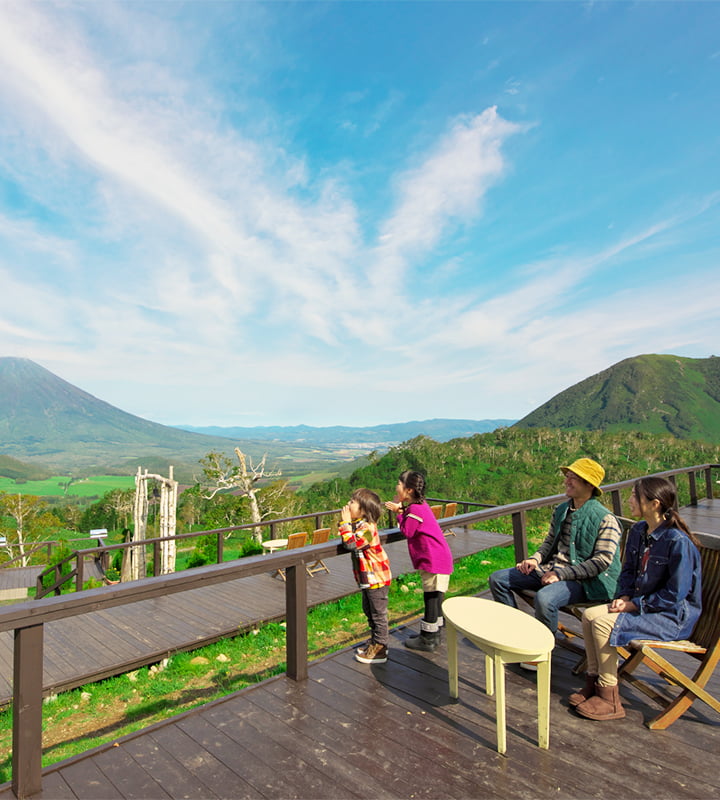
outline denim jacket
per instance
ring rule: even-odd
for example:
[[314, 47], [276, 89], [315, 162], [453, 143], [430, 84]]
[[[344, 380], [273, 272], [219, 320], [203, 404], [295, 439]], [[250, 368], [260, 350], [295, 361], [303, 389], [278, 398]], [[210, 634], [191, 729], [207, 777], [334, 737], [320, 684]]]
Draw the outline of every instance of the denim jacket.
[[[686, 638], [690, 635], [701, 612], [701, 565], [699, 552], [685, 532], [663, 523], [648, 536], [646, 522], [642, 521], [635, 524], [629, 533], [623, 565], [615, 597], [628, 596], [637, 607], [638, 611], [620, 613], [609, 642], [614, 646], [626, 644], [634, 638], [658, 639], [667, 641]], [[648, 541], [649, 551], [646, 567], [642, 570], [642, 561]]]

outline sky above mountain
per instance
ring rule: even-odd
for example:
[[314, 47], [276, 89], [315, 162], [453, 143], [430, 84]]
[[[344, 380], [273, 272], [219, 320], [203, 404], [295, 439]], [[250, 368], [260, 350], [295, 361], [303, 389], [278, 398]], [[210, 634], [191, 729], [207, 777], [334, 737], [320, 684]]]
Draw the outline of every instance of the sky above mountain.
[[43, 2], [4, 0], [0, 5], [0, 355], [29, 358], [81, 388], [128, 412], [169, 425], [367, 425], [426, 418], [520, 418], [556, 393], [626, 357], [650, 352], [705, 357], [718, 352], [720, 217], [720, 3], [695, 2], [173, 2]]

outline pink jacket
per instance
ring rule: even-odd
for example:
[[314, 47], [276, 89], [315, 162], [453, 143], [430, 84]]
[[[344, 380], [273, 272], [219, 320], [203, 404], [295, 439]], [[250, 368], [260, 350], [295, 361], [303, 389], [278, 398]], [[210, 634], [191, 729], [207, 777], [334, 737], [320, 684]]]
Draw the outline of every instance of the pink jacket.
[[434, 574], [453, 574], [453, 558], [443, 532], [428, 504], [424, 503], [413, 503], [398, 514], [398, 523], [401, 531], [407, 540], [409, 553], [414, 568]]

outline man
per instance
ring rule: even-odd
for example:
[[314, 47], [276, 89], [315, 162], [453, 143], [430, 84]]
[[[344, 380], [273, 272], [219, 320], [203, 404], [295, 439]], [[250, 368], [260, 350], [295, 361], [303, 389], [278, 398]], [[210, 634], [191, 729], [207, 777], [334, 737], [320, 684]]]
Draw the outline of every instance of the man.
[[568, 500], [555, 509], [548, 534], [536, 553], [520, 562], [514, 567], [497, 571], [491, 574], [489, 582], [493, 597], [496, 601], [518, 608], [513, 590], [536, 590], [534, 605], [536, 618], [555, 633], [558, 627], [558, 615], [560, 607], [586, 601], [600, 603], [612, 600], [621, 567], [619, 557], [620, 523], [596, 498], [602, 494], [600, 486], [605, 474], [603, 466], [588, 458], [580, 458], [569, 466], [560, 468], [565, 475], [564, 486]]

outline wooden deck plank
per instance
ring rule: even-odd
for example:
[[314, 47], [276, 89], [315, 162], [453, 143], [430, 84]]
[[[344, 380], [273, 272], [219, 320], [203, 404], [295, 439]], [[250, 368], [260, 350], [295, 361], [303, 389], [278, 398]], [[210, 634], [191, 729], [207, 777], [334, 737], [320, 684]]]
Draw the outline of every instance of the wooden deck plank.
[[149, 733], [149, 738], [179, 759], [198, 782], [205, 788], [196, 797], [208, 798], [232, 796], [226, 787], [234, 787], [234, 796], [255, 800], [264, 796], [257, 791], [219, 760], [205, 751], [200, 750], [196, 741], [179, 727], [173, 729], [165, 726]]

